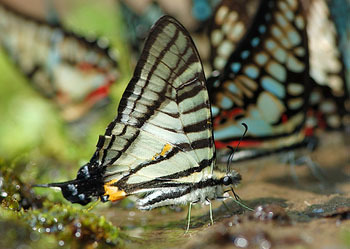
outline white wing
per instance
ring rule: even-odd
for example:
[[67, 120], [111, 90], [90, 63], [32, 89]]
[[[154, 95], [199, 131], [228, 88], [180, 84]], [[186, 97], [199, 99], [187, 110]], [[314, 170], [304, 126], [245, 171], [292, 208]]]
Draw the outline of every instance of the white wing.
[[209, 173], [214, 161], [215, 148], [213, 144], [210, 105], [202, 65], [197, 51], [187, 31], [174, 19], [168, 16], [163, 16], [154, 26], [151, 30], [133, 76], [124, 93], [118, 109], [118, 116], [108, 127], [104, 136], [100, 136], [95, 157], [91, 160], [97, 160], [99, 167], [105, 167], [104, 177], [106, 182], [111, 180], [119, 189], [123, 189], [128, 193], [143, 188], [152, 188], [176, 181], [184, 182], [189, 181], [197, 181], [201, 179], [196, 172], [201, 175]]

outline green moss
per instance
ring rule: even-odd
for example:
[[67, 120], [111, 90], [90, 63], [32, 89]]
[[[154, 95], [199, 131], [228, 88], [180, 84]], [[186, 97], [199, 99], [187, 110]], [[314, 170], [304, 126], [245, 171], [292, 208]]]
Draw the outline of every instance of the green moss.
[[84, 208], [77, 205], [57, 203], [36, 195], [28, 184], [23, 183], [15, 173], [18, 172], [16, 165], [11, 166], [2, 161], [0, 164], [0, 183], [1, 181], [0, 198], [1, 203], [0, 210], [0, 229], [6, 228], [6, 232], [0, 234], [0, 248], [17, 248], [23, 244], [32, 248], [48, 248], [44, 246], [49, 243], [49, 248], [60, 247], [64, 244], [70, 248], [88, 248], [92, 246], [95, 248], [103, 248], [110, 245], [122, 245], [122, 239], [119, 229], [106, 220], [104, 216], [99, 216], [89, 211], [91, 208]]
[[350, 227], [345, 228], [343, 231], [342, 229], [341, 235], [342, 241], [344, 241], [345, 248], [350, 248]]
[[26, 221], [20, 219], [16, 212], [0, 207], [0, 248], [33, 248], [40, 249], [53, 248], [57, 248], [59, 245], [55, 238], [55, 237], [44, 234], [39, 233], [31, 228]]

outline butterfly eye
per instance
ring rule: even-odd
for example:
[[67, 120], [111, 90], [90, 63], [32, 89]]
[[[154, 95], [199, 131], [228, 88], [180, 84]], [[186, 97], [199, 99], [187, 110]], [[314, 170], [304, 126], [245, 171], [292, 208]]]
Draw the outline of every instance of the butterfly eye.
[[232, 181], [230, 177], [229, 176], [225, 176], [223, 179], [223, 184], [227, 186], [233, 183], [232, 182]]

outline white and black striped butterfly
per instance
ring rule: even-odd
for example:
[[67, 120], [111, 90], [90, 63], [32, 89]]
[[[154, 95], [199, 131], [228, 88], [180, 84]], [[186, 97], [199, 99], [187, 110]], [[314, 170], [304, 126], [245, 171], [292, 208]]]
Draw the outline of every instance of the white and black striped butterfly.
[[119, 75], [117, 68], [117, 62], [114, 54], [103, 40], [98, 40], [90, 41], [74, 33], [68, 31], [58, 24], [51, 24], [23, 14], [0, 3], [0, 45], [6, 53], [15, 63], [17, 67], [29, 80], [31, 84], [40, 94], [54, 102], [59, 108], [64, 119], [69, 122], [77, 121], [82, 118], [92, 110], [98, 107], [104, 106], [108, 102], [109, 89]]
[[103, 201], [114, 201], [122, 199], [130, 195], [141, 193], [146, 194], [138, 200], [137, 204], [140, 209], [150, 209], [165, 205], [204, 202], [223, 196], [225, 188], [238, 184], [241, 178], [237, 172], [233, 171], [225, 174], [214, 171], [215, 157], [215, 149], [212, 132], [211, 112], [205, 77], [199, 55], [190, 36], [183, 26], [172, 17], [166, 16], [160, 18], [150, 31], [133, 76], [122, 97], [115, 120], [109, 124], [104, 135], [99, 137], [96, 151], [90, 161], [80, 169], [75, 180], [61, 183], [53, 183], [41, 186], [61, 188], [64, 197], [71, 202], [84, 205], [99, 197]]

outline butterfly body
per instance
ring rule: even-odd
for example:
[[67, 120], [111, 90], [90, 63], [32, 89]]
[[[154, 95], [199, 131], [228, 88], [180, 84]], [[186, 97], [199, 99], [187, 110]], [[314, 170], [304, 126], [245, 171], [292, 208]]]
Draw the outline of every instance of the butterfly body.
[[140, 196], [137, 204], [140, 209], [149, 209], [166, 205], [204, 202], [223, 196], [226, 187], [237, 185], [241, 178], [237, 172], [219, 173], [214, 170], [215, 160], [215, 155], [209, 98], [202, 66], [198, 53], [188, 32], [174, 19], [168, 16], [164, 16], [153, 26], [147, 39], [133, 76], [126, 89], [119, 104], [117, 117], [109, 124], [104, 135], [99, 137], [96, 152], [89, 162], [80, 169], [75, 180], [62, 183], [50, 183], [46, 187], [58, 187], [62, 190], [64, 197], [70, 201], [84, 205], [98, 197], [103, 201], [116, 201], [135, 194]]

